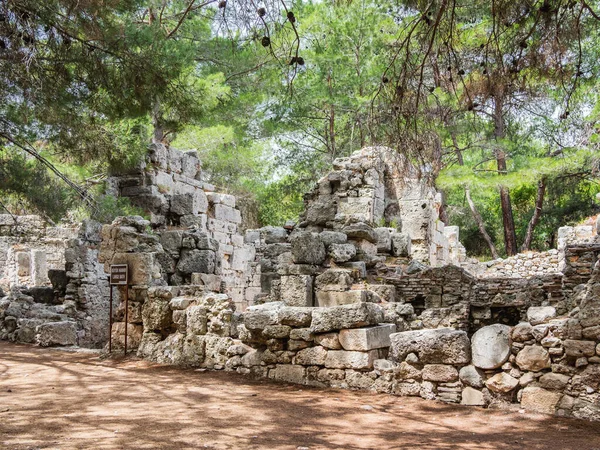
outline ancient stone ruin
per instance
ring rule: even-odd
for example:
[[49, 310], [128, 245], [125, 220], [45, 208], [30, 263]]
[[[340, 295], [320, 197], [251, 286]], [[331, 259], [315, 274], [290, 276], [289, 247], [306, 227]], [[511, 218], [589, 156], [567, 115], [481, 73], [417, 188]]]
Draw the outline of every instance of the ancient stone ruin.
[[136, 355], [161, 363], [229, 371], [298, 384], [358, 389], [479, 406], [508, 401], [539, 412], [600, 420], [600, 237], [596, 226], [560, 228], [558, 248], [545, 253], [529, 253], [483, 264], [467, 259], [456, 227], [446, 226], [440, 219], [441, 195], [417, 177], [417, 171], [404, 159], [385, 148], [368, 148], [335, 162], [333, 168], [305, 198], [305, 210], [295, 225], [246, 230], [234, 196], [219, 193], [204, 181], [197, 154], [155, 145], [144, 164], [130, 173], [110, 179], [111, 189], [147, 210], [150, 221], [139, 217], [122, 217], [105, 226], [87, 222], [68, 228], [51, 227], [35, 216], [0, 216], [0, 339], [60, 346], [103, 347], [108, 339], [109, 266], [128, 263], [130, 280], [127, 325], [124, 318], [123, 288], [114, 289], [113, 349], [123, 348], [125, 329]]

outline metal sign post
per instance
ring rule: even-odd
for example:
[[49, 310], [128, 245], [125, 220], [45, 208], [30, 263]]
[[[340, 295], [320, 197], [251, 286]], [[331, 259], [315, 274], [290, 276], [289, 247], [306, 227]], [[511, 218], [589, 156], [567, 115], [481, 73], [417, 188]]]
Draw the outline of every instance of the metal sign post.
[[124, 354], [126, 355], [127, 351], [128, 317], [128, 264], [114, 264], [110, 266], [110, 294], [109, 317], [109, 353], [112, 353], [112, 321], [113, 313], [112, 309], [113, 295], [113, 286], [125, 286], [125, 324], [124, 347]]

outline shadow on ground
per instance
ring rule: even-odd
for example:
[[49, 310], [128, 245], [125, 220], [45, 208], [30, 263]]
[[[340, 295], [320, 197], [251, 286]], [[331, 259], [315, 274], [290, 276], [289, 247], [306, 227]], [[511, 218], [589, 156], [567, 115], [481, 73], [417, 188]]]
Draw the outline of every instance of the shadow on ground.
[[516, 449], [600, 449], [600, 424], [514, 411], [487, 410], [450, 405], [413, 398], [329, 389], [320, 389], [249, 379], [240, 375], [220, 372], [204, 372], [165, 367], [134, 359], [122, 360], [102, 360], [95, 354], [68, 353], [2, 342], [0, 346], [0, 447], [10, 449], [119, 449], [123, 448], [156, 449], [206, 448], [213, 449], [295, 449], [299, 447], [314, 449]]

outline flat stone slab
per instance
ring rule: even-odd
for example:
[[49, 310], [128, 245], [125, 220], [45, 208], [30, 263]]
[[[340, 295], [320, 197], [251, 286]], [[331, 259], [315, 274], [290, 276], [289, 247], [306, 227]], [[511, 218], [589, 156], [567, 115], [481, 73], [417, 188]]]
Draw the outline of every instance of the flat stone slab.
[[367, 328], [346, 329], [340, 330], [339, 336], [339, 340], [344, 350], [357, 351], [366, 351], [379, 348], [385, 348], [390, 346], [390, 335], [396, 332], [396, 324], [385, 324]]

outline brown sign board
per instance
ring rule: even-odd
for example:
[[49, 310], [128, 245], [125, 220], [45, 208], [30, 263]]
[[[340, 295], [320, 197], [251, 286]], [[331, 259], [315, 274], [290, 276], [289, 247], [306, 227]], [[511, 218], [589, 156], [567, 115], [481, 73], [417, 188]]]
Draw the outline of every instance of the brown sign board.
[[114, 264], [110, 266], [110, 285], [128, 285], [128, 264]]

